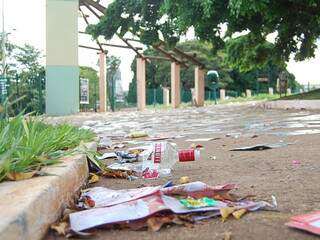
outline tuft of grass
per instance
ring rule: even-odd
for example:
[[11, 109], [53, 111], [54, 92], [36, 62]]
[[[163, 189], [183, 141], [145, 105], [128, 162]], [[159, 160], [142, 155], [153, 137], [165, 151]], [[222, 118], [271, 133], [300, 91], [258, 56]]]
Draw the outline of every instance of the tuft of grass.
[[31, 119], [28, 119], [21, 115], [10, 119], [6, 118], [0, 120], [0, 182], [6, 179], [7, 173], [23, 173], [38, 170], [43, 166], [45, 166], [57, 163], [59, 158], [64, 155], [67, 151], [72, 149], [79, 145], [82, 142], [88, 142], [93, 140], [95, 136], [92, 132], [85, 130], [79, 129], [76, 127], [64, 124], [55, 126]]
[[320, 89], [315, 89], [317, 90], [312, 90], [308, 92], [297, 94], [295, 94], [288, 96], [285, 97], [285, 96], [275, 100], [320, 100]]

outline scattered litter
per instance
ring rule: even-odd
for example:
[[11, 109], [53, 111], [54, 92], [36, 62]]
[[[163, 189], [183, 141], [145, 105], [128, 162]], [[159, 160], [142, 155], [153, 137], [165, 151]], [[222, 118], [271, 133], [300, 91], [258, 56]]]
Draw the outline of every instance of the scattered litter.
[[175, 145], [168, 142], [155, 142], [149, 146], [149, 150], [146, 150], [147, 153], [143, 159], [143, 177], [147, 179], [154, 179], [160, 177], [160, 171], [167, 171], [169, 175], [171, 173], [170, 169], [172, 169], [176, 162], [181, 162], [194, 161], [200, 159], [200, 152], [198, 149], [194, 149], [178, 150]]
[[216, 160], [217, 159], [216, 156], [210, 156], [208, 157], [212, 160]]
[[280, 143], [270, 144], [261, 144], [250, 146], [243, 147], [231, 149], [230, 151], [258, 151], [271, 149], [275, 148], [279, 148], [287, 146], [292, 144], [294, 143], [290, 143], [278, 142]]
[[137, 229], [147, 225], [153, 231], [158, 231], [162, 225], [172, 223], [188, 226], [192, 226], [193, 221], [198, 221], [220, 215], [224, 221], [231, 213], [236, 219], [240, 219], [242, 215], [249, 211], [255, 211], [273, 205], [262, 201], [256, 202], [247, 200], [233, 201], [228, 200], [220, 201], [221, 197], [229, 191], [235, 188], [235, 184], [229, 184], [212, 187], [200, 182], [193, 182], [187, 184], [177, 185], [169, 187], [165, 186], [147, 187], [132, 189], [114, 190], [101, 187], [92, 188], [82, 192], [79, 203], [86, 209], [81, 211], [70, 214], [70, 221], [71, 229], [75, 231], [81, 231], [102, 225], [109, 224], [110, 227], [115, 224], [132, 227]]
[[101, 139], [100, 138], [99, 145], [100, 147], [109, 148], [112, 146], [112, 140], [110, 138], [104, 137]]
[[259, 135], [255, 135], [251, 136], [251, 138], [257, 138], [258, 136]]
[[112, 144], [111, 149], [121, 149], [126, 147], [126, 145], [124, 144], [115, 144], [117, 145], [113, 145]]
[[90, 173], [90, 178], [88, 182], [90, 184], [91, 184], [95, 183], [99, 181], [99, 176], [93, 173]]
[[291, 217], [289, 223], [288, 221], [285, 225], [290, 227], [299, 229], [310, 232], [317, 235], [320, 235], [320, 211], [317, 211], [312, 213], [301, 215]]
[[188, 176], [184, 176], [180, 178], [178, 182], [179, 184], [183, 184], [190, 183], [191, 182], [189, 177]]
[[138, 154], [134, 153], [130, 153], [125, 151], [119, 151], [115, 152], [115, 153], [117, 157], [119, 162], [124, 163], [130, 162], [129, 163], [133, 162], [137, 162], [138, 160]]
[[66, 235], [69, 231], [70, 228], [68, 223], [66, 222], [58, 222], [60, 223], [53, 224], [50, 226], [50, 230], [51, 229], [57, 233], [58, 235], [62, 236], [66, 236]]
[[203, 148], [204, 148], [204, 146], [200, 144], [198, 144], [192, 143], [190, 146], [190, 148], [194, 149]]
[[129, 139], [130, 138], [138, 138], [147, 137], [148, 135], [146, 132], [142, 131], [135, 131], [128, 134]]
[[127, 179], [129, 175], [134, 175], [134, 172], [126, 171], [115, 170], [109, 169], [108, 169], [98, 172], [99, 175], [107, 178], [116, 178]]
[[293, 160], [292, 163], [294, 165], [300, 165], [301, 163], [301, 161], [297, 160]]
[[189, 142], [206, 142], [216, 140], [222, 139], [220, 138], [197, 138], [195, 139], [188, 139], [184, 141]]
[[130, 181], [134, 181], [138, 179], [139, 177], [132, 175], [130, 175], [126, 178]]
[[205, 197], [199, 199], [195, 199], [191, 197], [188, 197], [184, 199], [180, 199], [180, 203], [182, 203], [185, 207], [189, 209], [198, 208], [209, 207], [216, 206], [218, 202], [218, 201], [215, 200], [211, 198]]
[[103, 153], [103, 155], [101, 156], [96, 156], [97, 159], [100, 160], [111, 158], [117, 158], [117, 154], [113, 152], [109, 153]]
[[242, 134], [240, 133], [228, 133], [230, 134], [226, 134], [226, 137], [236, 138], [234, 139], [240, 138], [238, 137]]
[[142, 164], [140, 163], [135, 163], [137, 164], [131, 163], [114, 163], [112, 164], [107, 166], [108, 169], [124, 171], [131, 171], [139, 173], [142, 172]]

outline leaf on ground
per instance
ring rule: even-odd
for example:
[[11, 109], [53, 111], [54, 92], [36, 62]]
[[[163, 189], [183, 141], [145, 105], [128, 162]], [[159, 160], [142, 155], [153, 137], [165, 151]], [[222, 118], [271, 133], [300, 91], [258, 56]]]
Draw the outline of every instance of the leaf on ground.
[[230, 215], [231, 214], [235, 211], [235, 208], [233, 207], [224, 207], [226, 208], [222, 208], [221, 207], [220, 212], [222, 218], [222, 222], [224, 222]]
[[69, 232], [70, 228], [68, 223], [66, 222], [58, 222], [60, 223], [53, 224], [49, 227], [53, 230], [59, 235], [64, 236]]
[[247, 211], [247, 209], [242, 209], [235, 211], [231, 214], [233, 215], [235, 219], [239, 220]]
[[89, 185], [90, 184], [92, 184], [98, 182], [100, 180], [99, 176], [93, 173], [90, 173]]
[[231, 240], [232, 236], [232, 233], [230, 232], [225, 232], [224, 234], [224, 238], [222, 239], [227, 240]]
[[76, 212], [76, 210], [71, 210], [73, 209], [66, 208], [63, 212], [62, 222], [63, 221], [68, 221], [69, 219], [70, 214]]
[[22, 180], [29, 179], [36, 175], [37, 171], [33, 171], [31, 172], [10, 172], [6, 174], [6, 176], [9, 180], [13, 181], [17, 181]]
[[160, 230], [163, 225], [174, 223], [172, 224], [182, 225], [190, 227], [192, 226], [191, 219], [192, 218], [186, 217], [181, 217], [177, 215], [172, 214], [170, 215], [155, 216], [148, 218], [147, 223], [148, 227], [151, 231], [155, 232]]
[[99, 175], [104, 177], [111, 178], [119, 178], [124, 179], [128, 178], [129, 175], [133, 175], [126, 172], [121, 171], [117, 170], [106, 170], [108, 171], [103, 171], [99, 172]]

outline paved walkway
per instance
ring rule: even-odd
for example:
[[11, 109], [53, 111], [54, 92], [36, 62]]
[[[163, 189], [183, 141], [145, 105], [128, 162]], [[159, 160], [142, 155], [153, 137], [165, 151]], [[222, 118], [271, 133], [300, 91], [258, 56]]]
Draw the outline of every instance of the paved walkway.
[[[259, 199], [270, 201], [272, 195], [276, 196], [280, 212], [257, 212], [248, 214], [239, 220], [231, 219], [222, 224], [219, 218], [197, 224], [192, 228], [173, 226], [161, 229], [157, 234], [146, 231], [116, 230], [99, 230], [95, 239], [210, 239], [223, 239], [225, 232], [232, 232], [232, 239], [273, 239], [296, 239], [303, 240], [316, 238], [311, 234], [287, 228], [284, 224], [291, 215], [305, 213], [319, 209], [320, 196], [319, 191], [320, 154], [319, 150], [320, 134], [320, 112], [316, 112], [293, 110], [265, 110], [249, 104], [235, 105], [212, 106], [203, 108], [189, 108], [176, 110], [156, 111], [150, 111], [142, 113], [132, 112], [120, 112], [113, 114], [81, 114], [77, 116], [62, 118], [56, 118], [49, 120], [55, 122], [66, 121], [81, 125], [91, 125], [99, 135], [112, 137], [114, 141], [118, 141], [124, 135], [133, 130], [145, 130], [151, 135], [158, 135], [181, 136], [174, 140], [181, 148], [189, 147], [191, 143], [185, 140], [200, 137], [220, 137], [220, 139], [201, 143], [205, 147], [200, 161], [176, 165], [172, 177], [147, 182], [141, 179], [131, 182], [119, 179], [103, 179], [96, 186], [104, 186], [117, 189], [138, 187], [142, 184], [162, 184], [171, 179], [175, 181], [182, 176], [188, 176], [194, 181], [200, 180], [211, 185], [227, 183], [235, 183], [238, 187], [237, 193], [242, 195], [253, 194]], [[285, 147], [263, 151], [249, 152], [230, 152], [231, 148], [264, 143], [277, 143], [281, 141], [295, 143]], [[99, 122], [85, 122], [89, 120]]]

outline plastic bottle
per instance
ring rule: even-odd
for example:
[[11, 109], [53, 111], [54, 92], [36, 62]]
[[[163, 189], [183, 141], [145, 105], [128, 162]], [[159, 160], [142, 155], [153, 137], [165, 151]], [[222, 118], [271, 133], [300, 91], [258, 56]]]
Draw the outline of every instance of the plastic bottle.
[[194, 149], [178, 150], [174, 144], [167, 142], [154, 142], [150, 147], [150, 152], [149, 150], [150, 155], [148, 157], [144, 157], [143, 162], [143, 177], [151, 179], [158, 178], [162, 174], [166, 175], [170, 173], [172, 168], [177, 162], [181, 162], [194, 161], [199, 160], [200, 156], [200, 150]]

